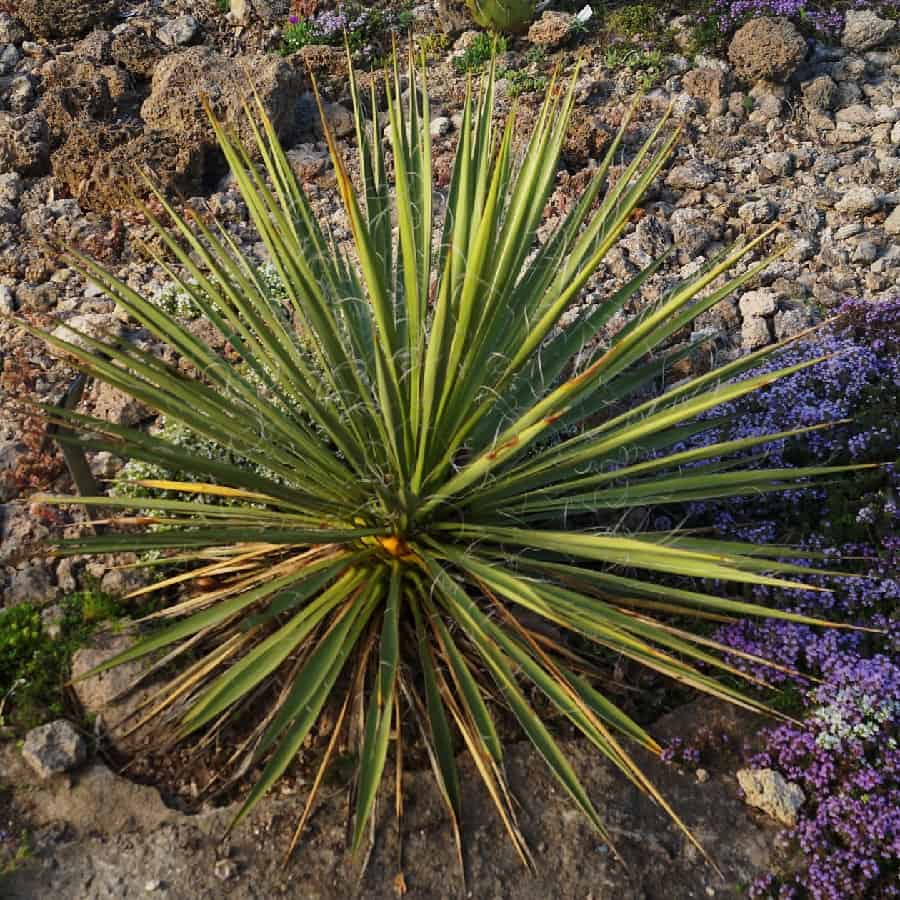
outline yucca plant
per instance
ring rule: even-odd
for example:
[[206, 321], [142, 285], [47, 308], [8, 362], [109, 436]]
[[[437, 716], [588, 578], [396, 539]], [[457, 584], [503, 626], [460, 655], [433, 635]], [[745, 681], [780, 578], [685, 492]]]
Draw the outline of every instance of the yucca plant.
[[534, 18], [535, 10], [535, 0], [466, 0], [466, 4], [475, 22], [484, 28], [494, 31], [517, 33], [526, 31]]
[[663, 120], [616, 179], [610, 177], [631, 120], [627, 116], [581, 197], [543, 241], [536, 239], [573, 106], [574, 84], [553, 83], [525, 141], [515, 109], [501, 128], [494, 120], [494, 73], [467, 93], [443, 222], [436, 222], [427, 85], [411, 62], [405, 94], [396, 65], [386, 76], [389, 151], [351, 79], [361, 186], [355, 186], [324, 117], [324, 128], [353, 242], [339, 243], [324, 233], [259, 104], [253, 154], [213, 119], [218, 139], [285, 291], [277, 298], [225, 230], [184, 218], [159, 194], [171, 231], [145, 210], [168, 254], [156, 261], [228, 340], [228, 357], [214, 352], [171, 316], [86, 257], [73, 263], [182, 361], [171, 365], [130, 344], [42, 335], [88, 374], [125, 392], [244, 463], [193, 454], [159, 436], [57, 408], [48, 415], [80, 430], [77, 445], [169, 467], [197, 480], [142, 482], [165, 497], [89, 497], [76, 501], [125, 510], [104, 533], [60, 541], [60, 554], [161, 551], [183, 568], [148, 588], [174, 600], [145, 620], [142, 639], [101, 668], [154, 654], [152, 673], [178, 673], [135, 714], [134, 728], [154, 721], [175, 739], [216, 734], [265, 706], [230, 757], [238, 776], [259, 762], [263, 769], [236, 819], [240, 821], [290, 765], [324, 712], [333, 726], [298, 832], [306, 822], [327, 767], [347, 741], [358, 757], [352, 800], [354, 847], [368, 832], [382, 775], [392, 755], [400, 786], [404, 743], [419, 735], [460, 845], [458, 751], [468, 751], [523, 862], [532, 863], [506, 782], [498, 713], [515, 721], [595, 829], [606, 838], [603, 821], [545, 720], [547, 710], [567, 721], [631, 781], [676, 816], [629, 756], [628, 743], [659, 753], [655, 740], [597, 688], [598, 650], [630, 659], [701, 691], [756, 710], [762, 706], [714, 674], [744, 677], [719, 656], [724, 649], [679, 621], [753, 615], [813, 621], [729, 597], [725, 586], [787, 586], [800, 568], [785, 561], [790, 549], [725, 542], [687, 531], [628, 533], [621, 524], [627, 512], [656, 505], [782, 489], [832, 468], [772, 469], [747, 451], [807, 429], [689, 449], [672, 449], [718, 421], [701, 415], [803, 367], [737, 380], [771, 351], [763, 351], [662, 389], [671, 366], [691, 350], [662, 350], [672, 336], [769, 266], [771, 255], [729, 278], [730, 267], [771, 237], [772, 231], [720, 255], [632, 318], [607, 346], [588, 343], [638, 296], [662, 258], [564, 328], [559, 325], [632, 218], [641, 197], [663, 168], [680, 135]]

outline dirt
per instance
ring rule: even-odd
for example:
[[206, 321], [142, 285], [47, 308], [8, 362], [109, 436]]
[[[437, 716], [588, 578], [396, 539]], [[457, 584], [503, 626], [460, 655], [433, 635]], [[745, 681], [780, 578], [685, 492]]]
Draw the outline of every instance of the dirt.
[[[291, 897], [307, 900], [342, 900], [347, 897], [394, 898], [441, 898], [640, 900], [743, 896], [743, 888], [767, 866], [771, 853], [776, 826], [741, 803], [733, 773], [720, 771], [701, 784], [697, 777], [644, 756], [644, 768], [684, 819], [722, 871], [721, 878], [658, 808], [633, 788], [585, 742], [572, 742], [565, 747], [605, 820], [621, 863], [572, 806], [528, 745], [510, 746], [507, 762], [509, 781], [521, 805], [520, 820], [538, 866], [533, 876], [522, 867], [469, 763], [461, 761], [465, 807], [462, 825], [465, 867], [464, 884], [446, 816], [429, 771], [404, 774], [405, 805], [399, 831], [389, 790], [380, 798], [378, 824], [369, 863], [360, 879], [360, 861], [346, 850], [347, 790], [333, 787], [312, 819], [303, 843], [285, 866], [282, 859], [305, 800], [305, 790], [271, 795], [230, 837], [225, 832], [238, 805], [187, 815], [166, 806], [154, 788], [132, 783], [96, 762], [75, 776], [38, 783], [11, 743], [0, 748], [0, 762], [5, 780], [16, 784], [14, 818], [30, 827], [33, 853], [0, 883], [0, 895], [7, 900], [108, 900], [137, 897], [197, 900]], [[756, 729], [756, 723], [703, 701], [672, 713], [656, 731], [664, 733], [720, 715], [749, 735]]]

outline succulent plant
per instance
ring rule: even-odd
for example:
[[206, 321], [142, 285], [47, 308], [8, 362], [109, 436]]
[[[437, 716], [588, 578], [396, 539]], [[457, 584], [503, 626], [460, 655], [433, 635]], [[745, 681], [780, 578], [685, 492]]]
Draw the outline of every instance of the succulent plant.
[[102, 668], [164, 651], [166, 663], [185, 661], [168, 688], [143, 710], [134, 727], [154, 721], [175, 740], [220, 730], [266, 706], [232, 754], [238, 764], [265, 764], [237, 819], [241, 820], [287, 769], [325, 711], [333, 724], [298, 836], [341, 741], [356, 742], [353, 844], [369, 834], [379, 784], [392, 752], [398, 768], [412, 734], [422, 741], [459, 842], [460, 787], [456, 750], [468, 751], [523, 862], [532, 862], [505, 779], [498, 716], [505, 707], [598, 834], [608, 838], [605, 824], [540, 709], [562, 716], [631, 781], [680, 821], [628, 752], [629, 743], [659, 754], [657, 741], [600, 691], [595, 649], [622, 656], [705, 692], [756, 709], [764, 706], [713, 673], [750, 678], [718, 655], [725, 649], [688, 626], [696, 618], [752, 615], [814, 624], [815, 619], [729, 597], [728, 585], [794, 586], [788, 548], [718, 540], [677, 530], [626, 533], [622, 515], [648, 506], [783, 489], [836, 467], [765, 468], [739, 454], [806, 429], [759, 435], [672, 452], [672, 446], [716, 424], [701, 415], [812, 364], [815, 359], [735, 382], [769, 355], [766, 349], [690, 380], [671, 383], [666, 373], [690, 351], [665, 349], [671, 337], [771, 264], [771, 255], [730, 276], [732, 266], [769, 240], [773, 230], [724, 253], [676, 284], [600, 346], [590, 342], [639, 293], [664, 256], [563, 328], [561, 323], [629, 223], [645, 191], [660, 174], [680, 136], [665, 117], [614, 181], [608, 179], [630, 125], [627, 117], [582, 195], [547, 237], [537, 240], [574, 103], [575, 83], [552, 83], [529, 132], [513, 110], [502, 129], [494, 122], [494, 69], [465, 98], [445, 216], [435, 215], [428, 91], [412, 63], [404, 91], [396, 66], [386, 85], [394, 190], [379, 129], [369, 130], [356, 84], [351, 78], [361, 188], [355, 187], [324, 115], [323, 125], [352, 237], [352, 250], [327, 239], [262, 109], [254, 147], [262, 165], [216, 121], [217, 137], [279, 278], [278, 296], [225, 232], [185, 218], [159, 193], [172, 233], [146, 209], [162, 243], [182, 266], [176, 286], [227, 339], [229, 356], [217, 354], [168, 312], [83, 256], [73, 262], [180, 360], [168, 364], [134, 345], [42, 334], [85, 372], [118, 388], [224, 451], [220, 458], [142, 431], [56, 408], [49, 414], [85, 432], [77, 443], [187, 473], [185, 481], [145, 480], [141, 486], [168, 491], [166, 497], [84, 497], [76, 501], [125, 511], [108, 532], [61, 540], [58, 552], [76, 555], [155, 550], [173, 554], [187, 569], [137, 593], [156, 590], [170, 602], [142, 623], [149, 633]]
[[531, 0], [466, 0], [466, 4], [474, 20], [481, 26], [493, 31], [517, 33], [526, 31], [535, 14], [535, 2]]

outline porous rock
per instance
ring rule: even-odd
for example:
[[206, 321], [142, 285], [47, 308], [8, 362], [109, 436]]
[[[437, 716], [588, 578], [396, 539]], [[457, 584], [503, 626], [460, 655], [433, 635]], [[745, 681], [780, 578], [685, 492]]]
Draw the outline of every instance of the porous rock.
[[846, 15], [842, 41], [843, 46], [851, 50], [860, 51], [869, 50], [886, 42], [895, 30], [895, 23], [880, 17], [871, 10], [849, 10]]
[[565, 137], [562, 152], [563, 158], [567, 165], [574, 169], [579, 169], [593, 161], [601, 158], [610, 140], [610, 135], [596, 116], [586, 115], [576, 116]]
[[302, 81], [301, 73], [283, 59], [261, 55], [244, 57], [240, 60], [230, 59], [208, 47], [200, 46], [169, 55], [154, 70], [150, 95], [141, 107], [141, 115], [148, 126], [171, 136], [181, 146], [212, 145], [215, 141], [214, 133], [204, 110], [202, 98], [206, 98], [218, 118], [232, 127], [248, 146], [254, 146], [253, 132], [242, 106], [255, 90], [277, 132], [281, 133], [289, 124]]
[[112, 65], [98, 65], [73, 53], [67, 53], [55, 58], [43, 67], [43, 91], [40, 107], [47, 119], [51, 134], [55, 140], [64, 139], [72, 128], [87, 121], [110, 121], [115, 118], [117, 101], [128, 91], [128, 76], [122, 69]]
[[545, 47], [549, 49], [558, 47], [569, 38], [575, 18], [572, 14], [554, 10], [545, 10], [540, 19], [531, 24], [528, 30], [528, 39], [531, 43]]
[[346, 76], [347, 72], [347, 55], [343, 48], [324, 45], [306, 45], [289, 59], [297, 61], [297, 66], [304, 71], [308, 70], [318, 77], [325, 76], [339, 78]]
[[744, 793], [746, 803], [750, 806], [761, 810], [789, 828], [795, 826], [797, 821], [797, 814], [806, 799], [802, 789], [796, 784], [786, 781], [780, 773], [771, 769], [742, 769], [737, 772], [737, 780]]
[[129, 28], [116, 35], [110, 47], [111, 56], [129, 72], [141, 78], [150, 78], [163, 53], [163, 48], [156, 40], [138, 28]]
[[788, 80], [806, 56], [807, 42], [790, 21], [782, 18], [761, 17], [749, 21], [736, 32], [729, 47], [728, 56], [738, 76], [749, 83], [763, 79], [778, 81]]
[[62, 146], [53, 153], [51, 162], [54, 175], [63, 183], [84, 208], [101, 212], [113, 212], [133, 205], [135, 196], [142, 198], [149, 196], [150, 188], [142, 173], [149, 174], [155, 187], [170, 195], [179, 192], [189, 195], [196, 192], [204, 173], [205, 155], [201, 146], [177, 142], [172, 136], [152, 129], [143, 129], [135, 125], [112, 125], [88, 122], [73, 126]]
[[22, 750], [23, 758], [41, 778], [48, 778], [53, 775], [71, 770], [83, 763], [87, 755], [87, 747], [83, 738], [70, 722], [60, 719], [32, 729], [27, 733]]
[[115, 11], [117, 4], [116, 0], [18, 0], [17, 16], [36, 37], [56, 39], [74, 38], [82, 36], [96, 26], [107, 22]]
[[710, 117], [721, 115], [725, 111], [727, 91], [727, 80], [726, 75], [721, 68], [708, 66], [690, 70], [685, 75], [682, 82], [684, 90], [693, 98], [699, 102]]
[[40, 176], [46, 174], [49, 161], [49, 132], [47, 120], [41, 112], [35, 111], [20, 115], [0, 112], [0, 172], [13, 172], [26, 176]]

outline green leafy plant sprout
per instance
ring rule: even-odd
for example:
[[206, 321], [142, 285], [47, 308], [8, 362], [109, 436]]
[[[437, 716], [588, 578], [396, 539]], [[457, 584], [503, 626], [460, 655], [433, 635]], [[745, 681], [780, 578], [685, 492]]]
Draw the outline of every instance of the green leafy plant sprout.
[[632, 38], [637, 36], [652, 37], [661, 31], [663, 19], [661, 14], [660, 7], [650, 3], [629, 3], [604, 13], [602, 19], [605, 30]]
[[262, 769], [234, 822], [241, 822], [290, 765], [324, 713], [334, 725], [292, 846], [303, 831], [330, 763], [339, 752], [354, 760], [352, 845], [358, 848], [372, 833], [379, 784], [392, 759], [399, 787], [406, 743], [417, 737], [425, 748], [461, 854], [459, 750], [469, 753], [522, 862], [534, 864], [505, 777], [498, 714], [513, 718], [594, 830], [609, 840], [603, 820], [533, 698], [566, 721], [697, 842], [628, 752], [633, 745], [658, 754], [658, 743], [603, 693], [591, 649], [631, 660], [698, 690], [759, 711], [766, 706], [715, 675], [748, 679], [722, 657], [726, 650], [690, 625], [699, 618], [757, 615], [810, 623], [817, 620], [749, 603], [734, 592], [753, 585], [790, 586], [805, 569], [791, 563], [792, 549], [724, 541], [693, 533], [624, 531], [621, 522], [630, 509], [784, 489], [842, 470], [831, 465], [772, 470], [739, 454], [806, 429], [679, 450], [678, 445], [712, 426], [698, 417], [813, 362], [742, 379], [775, 348], [763, 350], [683, 382], [667, 374], [691, 349], [665, 350], [672, 337], [772, 264], [780, 249], [730, 275], [735, 264], [773, 240], [774, 229], [726, 251], [664, 293], [604, 343], [588, 343], [634, 301], [665, 255], [564, 328], [559, 325], [626, 228], [644, 193], [662, 171], [680, 136], [665, 116], [613, 182], [630, 113], [573, 208], [541, 242], [537, 240], [573, 108], [577, 70], [567, 86], [551, 81], [540, 111], [523, 123], [514, 108], [502, 126], [494, 118], [495, 71], [467, 89], [445, 215], [435, 214], [428, 90], [412, 63], [403, 83], [396, 65], [386, 84], [393, 186], [379, 129], [369, 128], [356, 80], [351, 78], [361, 188], [356, 188], [327, 122], [322, 122], [353, 243], [352, 252], [326, 237], [262, 109], [253, 148], [242, 146], [213, 118], [217, 137], [286, 294], [292, 319], [229, 237], [198, 219], [190, 223], [158, 192], [171, 232], [149, 208], [144, 212], [182, 272], [176, 283], [228, 341], [230, 358], [219, 355], [172, 316], [84, 255], [71, 262], [180, 359], [168, 363], [127, 342], [113, 345], [79, 333], [77, 343], [22, 323], [94, 377], [105, 381], [243, 461], [196, 453], [166, 437], [49, 406], [48, 415], [82, 430], [75, 443], [186, 473], [184, 480], [146, 479], [140, 486], [169, 493], [164, 497], [82, 497], [73, 502], [122, 510], [119, 527], [57, 542], [61, 555], [159, 551], [188, 569], [135, 593], [169, 600], [142, 621], [144, 637], [96, 671], [158, 652], [185, 661], [146, 719], [171, 741], [216, 737], [227, 723], [248, 720], [265, 705], [216, 786], [234, 784], [250, 764]]
[[448, 48], [450, 44], [450, 40], [447, 35], [439, 32], [424, 34], [414, 34], [414, 38], [417, 49], [428, 58], [434, 57], [440, 54]]
[[641, 75], [641, 89], [647, 90], [659, 81], [666, 72], [666, 62], [661, 50], [646, 50], [638, 46], [630, 44], [613, 44], [604, 51], [604, 65], [611, 70], [624, 69]]
[[523, 59], [526, 66], [540, 66], [546, 63], [548, 58], [546, 50], [540, 46], [531, 46], [523, 55]]
[[298, 21], [289, 23], [283, 28], [280, 53], [285, 56], [290, 55], [309, 45], [323, 42], [309, 19], [299, 19]]
[[460, 55], [453, 57], [453, 65], [457, 72], [461, 74], [472, 72], [480, 72], [495, 56], [506, 52], [507, 46], [506, 38], [502, 36], [493, 36], [483, 32], [477, 34]]
[[540, 73], [531, 73], [524, 70], [509, 69], [498, 73], [498, 77], [507, 81], [509, 85], [509, 95], [515, 97], [525, 93], [541, 91], [545, 90], [549, 82], [548, 77]]
[[33, 604], [25, 603], [0, 611], [0, 724], [12, 726], [18, 733], [63, 713], [63, 686], [68, 677], [69, 662], [73, 653], [85, 643], [98, 626], [121, 617], [122, 609], [112, 597], [98, 590], [86, 590], [67, 596], [60, 604], [59, 635], [51, 638], [44, 626], [40, 612]]

